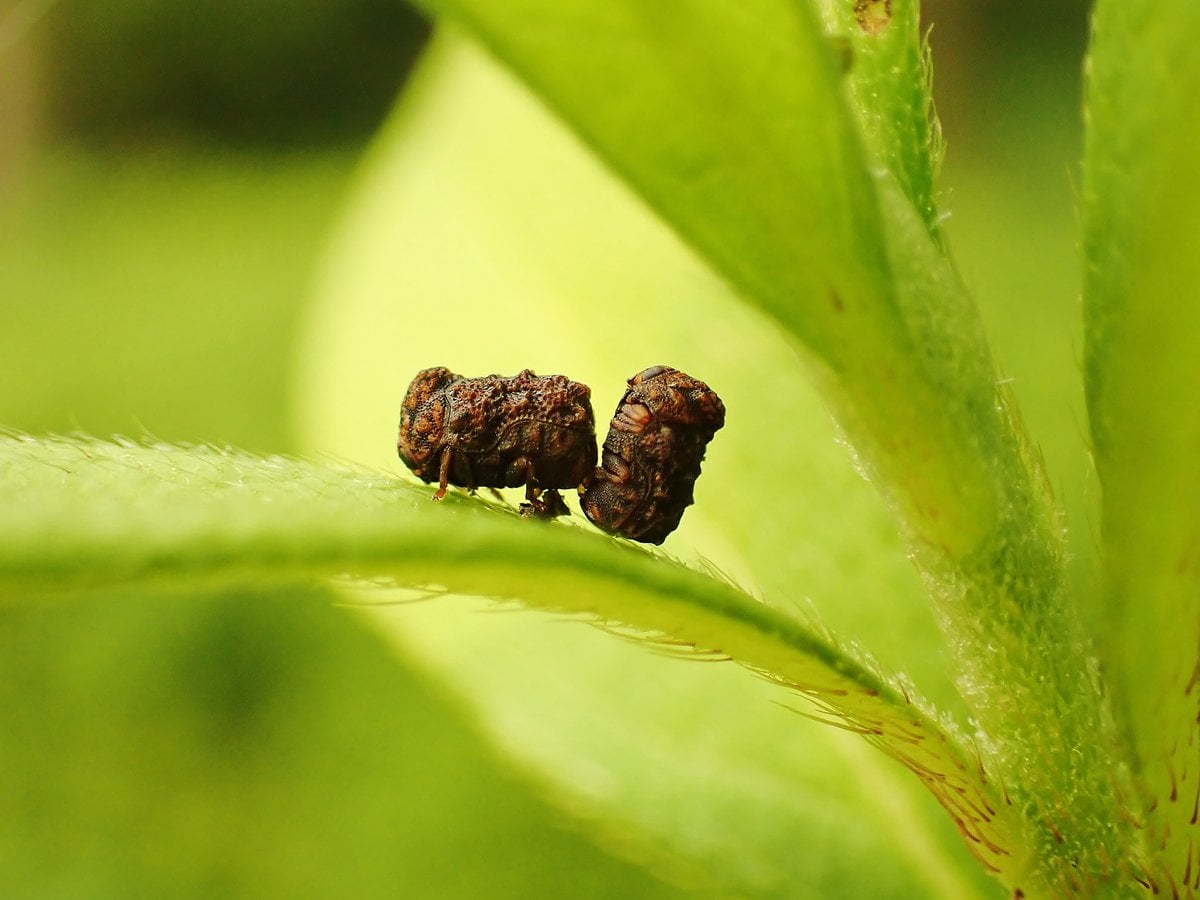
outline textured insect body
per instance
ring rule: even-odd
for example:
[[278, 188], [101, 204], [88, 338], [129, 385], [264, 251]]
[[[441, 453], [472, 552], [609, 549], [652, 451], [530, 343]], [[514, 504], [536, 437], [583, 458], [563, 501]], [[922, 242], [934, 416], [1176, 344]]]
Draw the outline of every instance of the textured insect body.
[[707, 444], [724, 423], [725, 411], [722, 401], [705, 383], [667, 366], [654, 366], [629, 379], [628, 388], [615, 413], [601, 453], [601, 461], [581, 501], [583, 511], [594, 524], [610, 533], [647, 543], [660, 544], [677, 527], [686, 507], [692, 504], [694, 484], [699, 475]]
[[580, 488], [592, 474], [597, 454], [589, 387], [559, 375], [539, 376], [527, 369], [512, 377], [495, 375], [467, 379], [439, 366], [418, 373], [409, 386], [402, 405], [397, 450], [401, 459], [422, 481], [439, 483], [435, 498], [443, 497], [449, 484], [471, 489], [525, 486], [530, 512], [541, 515], [561, 515], [567, 510], [554, 488]]

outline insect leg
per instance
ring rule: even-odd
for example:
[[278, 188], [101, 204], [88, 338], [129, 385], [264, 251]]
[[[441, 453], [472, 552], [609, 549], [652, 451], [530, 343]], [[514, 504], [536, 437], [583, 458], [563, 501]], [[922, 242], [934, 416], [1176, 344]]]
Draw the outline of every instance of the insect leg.
[[570, 515], [570, 511], [563, 500], [561, 495], [556, 489], [547, 489], [538, 500], [528, 503], [521, 504], [520, 513], [523, 517], [543, 518], [548, 519], [560, 516]]
[[539, 501], [542, 491], [536, 476], [533, 463], [527, 459], [523, 458], [517, 461], [517, 465], [523, 465], [525, 472], [526, 494], [526, 499], [537, 508]]
[[514, 467], [523, 468], [526, 487], [526, 503], [520, 506], [521, 515], [527, 517], [550, 518], [570, 513], [556, 490], [549, 490], [544, 493], [537, 478], [533, 462], [523, 457], [514, 462]]
[[453, 451], [451, 447], [446, 447], [442, 453], [439, 469], [439, 487], [432, 499], [439, 500], [443, 499], [447, 491], [450, 468], [453, 460]]

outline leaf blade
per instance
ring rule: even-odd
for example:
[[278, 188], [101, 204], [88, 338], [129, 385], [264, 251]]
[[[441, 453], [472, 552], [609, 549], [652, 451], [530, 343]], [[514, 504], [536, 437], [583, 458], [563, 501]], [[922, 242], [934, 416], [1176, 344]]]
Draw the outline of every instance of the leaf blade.
[[[772, 585], [775, 597], [793, 597], [808, 581], [779, 579], [779, 561], [823, 546], [825, 534], [875, 521], [876, 510], [849, 499], [856, 494], [827, 460], [811, 457], [809, 444], [827, 438], [806, 386], [792, 376], [791, 361], [762, 351], [780, 340], [762, 328], [744, 332], [745, 310], [696, 300], [708, 287], [681, 255], [597, 177], [552, 124], [531, 112], [529, 100], [459, 44], [442, 45], [383, 143], [373, 179], [352, 207], [310, 328], [307, 424], [311, 445], [382, 461], [377, 422], [392, 415], [398, 386], [426, 361], [424, 344], [397, 349], [395, 338], [421, 320], [428, 297], [448, 298], [464, 322], [493, 323], [497, 313], [573, 339], [497, 344], [486, 329], [472, 327], [439, 352], [474, 372], [528, 366], [571, 373], [597, 388], [621, 382], [649, 360], [666, 359], [714, 381], [739, 421], [718, 435], [701, 489], [719, 488], [690, 513], [673, 545], [694, 541], [698, 522], [726, 538], [707, 550], [753, 586]], [[1108, 743], [1094, 739], [1104, 728], [1081, 634], [1064, 583], [1060, 524], [1032, 447], [1024, 442], [1004, 388], [997, 386], [970, 303], [920, 217], [895, 184], [880, 187], [893, 230], [889, 247], [906, 318], [943, 409], [934, 423], [918, 420], [908, 394], [887, 435], [893, 460], [923, 458], [923, 465], [903, 469], [904, 488], [942, 515], [936, 533], [951, 536], [923, 561], [939, 587], [935, 600], [961, 667], [959, 684], [970, 695], [1016, 806], [1026, 811], [1027, 853], [1011, 875], [1012, 885], [1031, 892], [1039, 880], [1069, 878], [1077, 866], [1104, 879], [1124, 853], [1108, 825]], [[844, 633], [870, 636], [871, 647], [880, 646], [878, 625], [895, 623], [891, 592], [904, 581], [890, 576], [864, 595], [846, 592], [845, 572], [824, 586], [833, 607], [858, 607]], [[831, 552], [886, 557], [895, 549], [893, 528], [881, 523], [875, 534], [833, 540]], [[983, 547], [934, 498], [947, 477], [973, 498], [966, 511], [986, 538]], [[931, 634], [892, 629], [913, 643], [892, 656], [900, 667], [934, 643]], [[875, 372], [862, 386], [870, 401], [886, 406], [896, 382]], [[578, 222], [580, 208], [601, 219], [619, 209], [616, 222]], [[941, 452], [964, 462], [922, 469]], [[412, 251], [402, 266], [394, 258], [397, 239]], [[457, 264], [463, 246], [470, 246], [470, 268]], [[371, 246], [371, 234], [387, 234], [388, 246]], [[878, 458], [858, 456], [871, 476]], [[1057, 799], [1066, 796], [1079, 803], [1065, 811]], [[903, 589], [897, 600], [921, 602]], [[992, 502], [1003, 497], [999, 522]], [[741, 453], [722, 458], [732, 443]]]
[[1200, 543], [1200, 487], [1195, 478], [1195, 451], [1200, 439], [1194, 400], [1200, 384], [1194, 337], [1200, 332], [1200, 307], [1194, 302], [1200, 275], [1200, 182], [1193, 159], [1200, 132], [1200, 66], [1192, 44], [1200, 19], [1193, 3], [1097, 3], [1087, 98], [1088, 123], [1083, 179], [1085, 380], [1097, 471], [1102, 488], [1101, 514], [1106, 583], [1102, 644], [1113, 671], [1115, 701], [1141, 790], [1133, 815], [1148, 817], [1148, 868], [1156, 880], [1183, 880], [1200, 862], [1192, 855], [1198, 837], [1194, 794], [1180, 799], [1178, 781], [1198, 740], [1196, 678], [1200, 637], [1200, 570], [1195, 549]]
[[860, 0], [852, 5], [831, 0], [816, 0], [817, 7], [828, 32], [846, 45], [845, 69], [852, 108], [857, 112], [863, 139], [872, 157], [886, 168], [923, 221], [930, 235], [937, 238], [940, 230], [935, 180], [943, 151], [940, 128], [932, 107], [930, 49], [920, 36], [920, 4], [914, 0]]
[[386, 575], [408, 584], [439, 584], [452, 591], [514, 598], [536, 608], [595, 617], [702, 648], [712, 646], [792, 691], [815, 700], [827, 712], [918, 773], [956, 817], [976, 852], [1001, 862], [1011, 839], [1005, 805], [976, 758], [911, 698], [828, 639], [734, 589], [656, 555], [567, 527], [532, 523], [461, 497], [433, 505], [427, 490], [368, 472], [317, 466], [278, 458], [260, 460], [223, 450], [11, 437], [0, 440], [0, 572], [2, 593], [11, 594], [36, 585], [61, 589], [110, 583], [152, 583], [160, 579], [289, 580], [353, 571], [359, 576]]
[[[775, 0], [730, 6], [689, 2], [647, 5], [633, 2], [560, 4], [537, 0], [501, 5], [484, 0], [427, 0], [425, 6], [462, 26], [513, 70], [747, 300], [775, 317], [806, 347], [825, 398], [919, 541], [962, 557], [986, 537], [994, 510], [1004, 502], [989, 461], [975, 451], [979, 425], [995, 436], [1014, 424], [995, 415], [994, 375], [975, 312], [956, 284], [905, 284], [905, 274], [941, 257], [923, 224], [919, 240], [907, 224], [881, 214], [879, 190], [893, 187], [873, 176], [856, 120], [846, 104], [836, 52], [807, 5]], [[948, 312], [909, 320], [915, 303]], [[965, 409], [992, 413], [968, 424], [959, 413]], [[895, 146], [892, 133], [878, 128], [880, 145]], [[969, 351], [943, 358], [959, 342]]]
[[[806, 5], [760, 0], [735, 7], [682, 2], [669, 7], [629, 2], [563, 5], [539, 0], [500, 4], [482, 0], [429, 0], [425, 5], [467, 29], [525, 81], [750, 302], [772, 315], [817, 358], [817, 381], [868, 472], [905, 524], [957, 653], [959, 686], [986, 731], [1007, 784], [1024, 814], [1022, 842], [1032, 851], [1009, 876], [1020, 890], [1071, 883], [1078, 867], [1100, 882], [1122, 879], [1132, 830], [1113, 827], [1119, 803], [1109, 742], [1093, 740], [1107, 729], [1097, 685], [1089, 674], [1087, 641], [1065, 578], [1066, 554], [1057, 507], [1041, 472], [1040, 459], [995, 371], [974, 306], [922, 217], [890, 176], [872, 180], [857, 125], [845, 103], [831, 48]], [[773, 62], [766, 84], [744, 77], [765, 57]], [[1054, 797], [1074, 798], [1065, 810]], [[1065, 748], [1087, 745], [1084, 755]]]

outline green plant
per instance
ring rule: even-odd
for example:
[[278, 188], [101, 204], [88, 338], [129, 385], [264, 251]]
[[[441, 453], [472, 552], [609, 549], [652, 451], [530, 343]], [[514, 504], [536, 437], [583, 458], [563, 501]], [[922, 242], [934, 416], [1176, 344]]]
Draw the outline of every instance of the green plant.
[[[720, 390], [730, 411], [680, 538], [716, 564], [690, 566], [569, 526], [521, 521], [507, 509], [459, 496], [432, 505], [428, 489], [373, 472], [206, 450], [10, 437], [0, 451], [4, 505], [0, 559], [6, 593], [168, 582], [197, 589], [230, 582], [266, 588], [347, 572], [453, 598], [396, 606], [376, 588], [354, 593], [379, 625], [468, 696], [499, 743], [607, 834], [741, 894], [880, 893], [960, 896], [997, 890], [982, 871], [1023, 897], [1197, 891], [1197, 484], [1189, 462], [1199, 437], [1188, 403], [1200, 374], [1189, 349], [1196, 332], [1200, 181], [1187, 157], [1200, 126], [1200, 66], [1187, 42], [1200, 17], [1187, 2], [1100, 2], [1094, 12], [1083, 181], [1085, 376], [1101, 502], [1099, 554], [1084, 524], [1066, 524], [942, 239], [934, 183], [940, 147], [928, 102], [929, 69], [913, 3], [758, 0], [742, 4], [427, 0], [526, 82], [640, 200], [596, 173], [569, 137], [543, 128], [538, 109], [456, 39], [444, 39], [377, 152], [377, 173], [325, 276], [300, 390], [311, 446], [367, 457], [393, 425], [386, 410], [420, 362], [562, 371], [598, 387], [660, 360], [693, 371]], [[454, 192], [491, 194], [513, 219], [447, 222], [422, 215]], [[562, 284], [593, 310], [586, 334], [553, 328]], [[369, 262], [402, 250], [429, 263], [405, 270], [407, 304], [395, 304], [396, 280]], [[819, 405], [831, 408], [880, 504], [835, 449]], [[481, 622], [474, 594], [553, 613]], [[545, 253], [558, 239], [592, 249], [583, 273]], [[648, 654], [644, 645], [743, 665], [699, 667]], [[558, 623], [561, 613], [603, 623], [636, 643]], [[856, 549], [858, 573], [818, 567], [819, 556]], [[898, 783], [900, 761], [950, 816]], [[768, 699], [853, 734], [821, 733]], [[576, 185], [567, 199], [538, 197], [540, 183]], [[531, 289], [518, 305], [501, 302], [509, 278]], [[521, 134], [519, 170], [497, 137]], [[822, 621], [858, 638], [882, 660], [828, 632]], [[806, 594], [854, 607], [805, 610]], [[488, 244], [460, 247], [460, 233], [487, 235]], [[818, 393], [800, 380], [797, 347]], [[898, 566], [907, 550], [922, 584]], [[478, 169], [455, 167], [468, 147]]]

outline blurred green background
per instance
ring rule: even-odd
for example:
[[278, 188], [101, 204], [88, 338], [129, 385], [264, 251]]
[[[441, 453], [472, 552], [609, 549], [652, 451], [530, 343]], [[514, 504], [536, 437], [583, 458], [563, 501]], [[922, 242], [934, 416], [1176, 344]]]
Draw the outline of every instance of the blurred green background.
[[[338, 4], [250, 0], [190, 4], [171, 0], [0, 0], [0, 425], [36, 433], [82, 431], [234, 445], [265, 453], [296, 450], [288, 416], [294, 342], [315, 267], [363, 152], [400, 91], [429, 28], [397, 0], [349, 0]], [[395, 662], [394, 652], [317, 593], [246, 604], [234, 592], [211, 597], [111, 596], [103, 602], [62, 599], [0, 610], [0, 892], [5, 896], [225, 895], [487, 897], [671, 897], [678, 891], [595, 847], [500, 764], [446, 697]], [[1046, 454], [1052, 479], [1078, 521], [1087, 517], [1086, 425], [1078, 380], [1078, 261], [1072, 191], [1080, 140], [1079, 100], [1087, 5], [1066, 0], [964, 5], [926, 2], [933, 33], [935, 92], [948, 145], [942, 191], [948, 234], [965, 279], [979, 298], [1002, 365]], [[331, 667], [328, 656], [345, 643], [356, 647], [361, 672]]]

